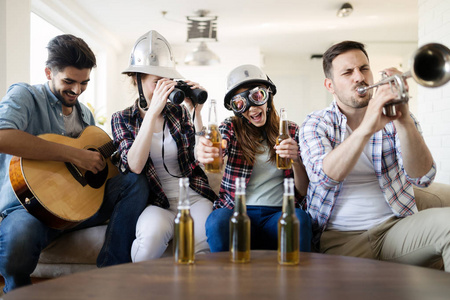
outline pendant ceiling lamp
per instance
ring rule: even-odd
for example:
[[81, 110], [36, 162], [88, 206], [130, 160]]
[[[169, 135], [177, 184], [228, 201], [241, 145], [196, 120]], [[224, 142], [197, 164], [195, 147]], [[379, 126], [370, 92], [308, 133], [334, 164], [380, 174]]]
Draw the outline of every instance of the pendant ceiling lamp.
[[187, 16], [188, 23], [187, 42], [198, 42], [199, 44], [195, 49], [187, 54], [184, 61], [186, 65], [213, 65], [221, 63], [219, 57], [207, 47], [207, 42], [217, 42], [217, 16], [208, 16], [209, 11], [205, 10], [200, 10], [196, 12], [196, 16]]

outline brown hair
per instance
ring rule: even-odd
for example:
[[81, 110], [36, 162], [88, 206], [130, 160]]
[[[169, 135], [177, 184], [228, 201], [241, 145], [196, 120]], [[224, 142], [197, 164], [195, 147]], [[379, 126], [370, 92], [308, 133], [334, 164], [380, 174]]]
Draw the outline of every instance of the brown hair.
[[263, 127], [256, 127], [252, 124], [244, 117], [235, 116], [231, 118], [239, 147], [243, 154], [245, 161], [251, 165], [254, 165], [255, 161], [255, 154], [262, 154], [264, 151], [262, 143], [266, 138], [267, 142], [267, 146], [269, 147], [270, 159], [269, 161], [275, 164], [276, 160], [276, 153], [274, 148], [279, 132], [279, 116], [273, 104], [273, 96], [271, 93], [268, 102], [267, 120]]
[[[138, 73], [134, 72], [128, 72], [123, 74], [127, 75], [130, 79], [130, 83], [133, 87], [137, 87], [136, 80], [136, 74]], [[141, 79], [142, 79], [148, 74], [145, 74], [141, 73]]]
[[330, 47], [323, 55], [323, 67], [324, 73], [326, 78], [332, 79], [332, 61], [339, 55], [348, 51], [353, 50], [361, 50], [369, 60], [367, 53], [365, 49], [365, 45], [361, 43], [353, 41], [344, 41]]
[[91, 69], [96, 67], [96, 57], [92, 51], [83, 39], [74, 36], [70, 34], [66, 34], [62, 35], [59, 35], [50, 40], [47, 46], [48, 52], [48, 58], [45, 65], [54, 72], [59, 72], [63, 70], [68, 66], [72, 66], [78, 69]]

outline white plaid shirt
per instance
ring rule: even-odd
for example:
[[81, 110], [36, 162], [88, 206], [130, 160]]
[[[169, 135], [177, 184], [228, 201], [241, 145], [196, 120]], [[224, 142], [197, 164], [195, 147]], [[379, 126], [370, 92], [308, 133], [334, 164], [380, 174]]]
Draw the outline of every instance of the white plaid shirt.
[[[310, 180], [307, 196], [307, 207], [312, 219], [314, 235], [314, 243], [318, 244], [321, 234], [325, 230], [336, 200], [339, 195], [343, 182], [336, 181], [326, 175], [323, 170], [323, 161], [326, 155], [343, 142], [346, 131], [347, 118], [338, 108], [335, 100], [329, 107], [323, 110], [314, 112], [307, 116], [300, 130], [300, 138], [301, 156]], [[403, 168], [403, 164], [400, 140], [393, 122], [389, 122], [384, 129], [375, 133], [369, 141], [372, 154], [372, 160], [380, 187], [387, 202], [397, 217], [405, 217], [417, 212], [412, 184], [422, 187], [428, 186], [434, 179], [436, 172], [436, 166], [434, 161], [431, 169], [425, 176], [418, 178], [410, 178]], [[420, 126], [414, 116], [411, 114], [418, 130], [422, 134]]]

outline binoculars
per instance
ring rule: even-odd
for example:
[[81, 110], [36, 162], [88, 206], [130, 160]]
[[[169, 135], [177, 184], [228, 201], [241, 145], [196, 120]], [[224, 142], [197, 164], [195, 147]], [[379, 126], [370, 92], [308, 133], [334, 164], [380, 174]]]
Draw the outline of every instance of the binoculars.
[[181, 104], [184, 100], [185, 97], [189, 97], [192, 101], [195, 106], [196, 103], [201, 104], [202, 104], [206, 102], [208, 95], [207, 91], [198, 88], [194, 89], [191, 89], [191, 85], [190, 87], [186, 82], [179, 80], [181, 81], [177, 81], [177, 84], [172, 92], [170, 93], [169, 98], [170, 101], [175, 104]]

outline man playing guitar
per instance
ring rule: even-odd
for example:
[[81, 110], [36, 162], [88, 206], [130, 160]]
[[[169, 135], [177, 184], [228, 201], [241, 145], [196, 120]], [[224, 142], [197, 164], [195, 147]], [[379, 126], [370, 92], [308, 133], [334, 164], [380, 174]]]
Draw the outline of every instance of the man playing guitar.
[[[91, 71], [96, 65], [95, 55], [83, 40], [68, 34], [55, 37], [48, 43], [48, 58], [45, 71], [48, 80], [47, 84], [33, 85], [22, 83], [13, 84], [0, 103], [0, 213], [3, 219], [0, 224], [0, 273], [5, 279], [4, 293], [31, 283], [30, 275], [37, 265], [40, 253], [45, 247], [64, 232], [64, 228], [51, 228], [44, 218], [37, 218], [27, 211], [17, 199], [10, 180], [8, 171], [12, 155], [33, 161], [44, 161], [59, 162], [71, 166], [76, 170], [81, 170], [95, 174], [105, 169], [107, 157], [103, 157], [101, 153], [44, 139], [36, 136], [49, 133], [61, 135], [65, 137], [78, 137], [85, 128], [95, 124], [93, 116], [87, 107], [78, 101], [79, 95], [87, 88]], [[107, 229], [105, 243], [98, 257], [97, 266], [102, 267], [131, 261], [130, 254], [131, 244], [135, 237], [135, 228], [137, 219], [147, 204], [148, 186], [145, 177], [130, 173], [116, 175], [105, 182], [103, 202], [99, 210], [91, 217], [77, 225], [74, 229], [83, 228], [100, 224], [110, 219]], [[117, 169], [112, 168], [113, 174], [118, 174]], [[33, 201], [28, 198], [24, 202], [29, 203]], [[77, 199], [80, 203], [86, 199]]]

